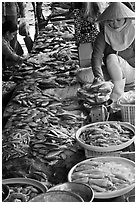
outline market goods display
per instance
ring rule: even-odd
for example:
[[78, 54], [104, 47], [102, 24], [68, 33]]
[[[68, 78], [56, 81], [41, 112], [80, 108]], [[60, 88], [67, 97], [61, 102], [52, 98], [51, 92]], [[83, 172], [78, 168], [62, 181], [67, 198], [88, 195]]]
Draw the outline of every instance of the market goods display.
[[98, 157], [96, 158], [88, 159], [77, 164], [71, 169], [68, 175], [68, 180], [71, 182], [78, 182], [82, 183], [87, 184], [93, 188], [95, 194], [95, 198], [110, 198], [119, 196], [124, 194], [128, 192], [134, 188], [135, 184], [135, 163], [130, 160], [124, 158], [116, 157]]
[[88, 150], [101, 152], [116, 151], [122, 149], [123, 149], [128, 146], [134, 141], [135, 131], [134, 126], [133, 126], [128, 123], [119, 122], [115, 121], [109, 121], [105, 122], [101, 122], [90, 124], [80, 128], [76, 133], [76, 139], [79, 144], [85, 149], [89, 149]]
[[[8, 105], [4, 113], [9, 119], [3, 131], [3, 175], [7, 176], [5, 169], [8, 169], [11, 175], [17, 176], [17, 175], [37, 178], [38, 180], [43, 181], [52, 180], [52, 184], [60, 180], [56, 172], [56, 166], [62, 168], [67, 168], [71, 167], [74, 163], [80, 159], [78, 156], [79, 155], [77, 146], [75, 143], [75, 130], [83, 124], [84, 119], [82, 114], [77, 112], [63, 109], [66, 107], [69, 109], [69, 99], [72, 104], [72, 97], [70, 100], [68, 96], [72, 95], [72, 89], [70, 88], [64, 90], [68, 90], [62, 98], [60, 92], [53, 89], [39, 89], [39, 83], [34, 80], [36, 79], [30, 79], [25, 81], [24, 81], [18, 86], [13, 94], [13, 98]], [[22, 159], [24, 156], [24, 166], [20, 165], [16, 168], [17, 164], [17, 159], [23, 160]], [[44, 165], [40, 170], [40, 173], [34, 173], [38, 171], [36, 165], [37, 162], [33, 160], [39, 160], [37, 166]], [[45, 171], [48, 167], [48, 175], [50, 174], [49, 171], [52, 171], [50, 176], [47, 176], [47, 171]], [[66, 94], [67, 100], [63, 98]], [[32, 165], [31, 159], [35, 164], [35, 165]], [[14, 172], [17, 168], [18, 173]], [[25, 161], [28, 161], [28, 164], [26, 165]], [[52, 178], [51, 174], [52, 175], [56, 175]]]
[[84, 115], [80, 112], [78, 112], [79, 106], [78, 102], [72, 97], [76, 95], [76, 91], [78, 87], [75, 76], [77, 68], [79, 67], [78, 54], [74, 39], [65, 39], [60, 33], [66, 33], [66, 31], [73, 35], [74, 31], [74, 27], [73, 23], [64, 23], [56, 22], [56, 24], [51, 23], [39, 32], [35, 39], [32, 51], [29, 55], [28, 59], [20, 66], [11, 68], [10, 73], [10, 79], [16, 82], [16, 86], [12, 97], [4, 111], [3, 116], [8, 119], [3, 131], [2, 142], [2, 146], [3, 178], [16, 177], [27, 177], [36, 179], [40, 181], [48, 183], [48, 186], [62, 182], [66, 179], [68, 169], [83, 158], [83, 157], [75, 140], [75, 132], [83, 123], [85, 119]]

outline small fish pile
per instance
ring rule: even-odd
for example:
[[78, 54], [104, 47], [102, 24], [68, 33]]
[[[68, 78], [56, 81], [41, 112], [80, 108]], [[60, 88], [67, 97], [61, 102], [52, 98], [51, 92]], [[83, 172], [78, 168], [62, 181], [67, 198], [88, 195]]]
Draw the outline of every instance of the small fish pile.
[[16, 84], [15, 82], [11, 81], [2, 81], [2, 94], [5, 94], [11, 91], [15, 88]]
[[4, 130], [6, 131], [2, 133], [4, 134], [3, 138], [2, 145], [2, 150], [3, 154], [2, 157], [3, 161], [9, 160], [12, 159], [19, 157], [21, 157], [27, 154], [28, 154], [29, 150], [29, 145], [30, 139], [32, 135], [28, 130], [19, 129], [15, 129], [15, 130], [9, 133], [8, 130]]

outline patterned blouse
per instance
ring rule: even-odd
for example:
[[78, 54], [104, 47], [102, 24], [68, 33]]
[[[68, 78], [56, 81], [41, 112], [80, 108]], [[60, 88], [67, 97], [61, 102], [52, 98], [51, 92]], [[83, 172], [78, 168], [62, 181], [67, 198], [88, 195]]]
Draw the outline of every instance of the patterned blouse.
[[92, 22], [92, 23], [88, 21], [89, 20], [83, 18], [82, 11], [78, 9], [74, 9], [73, 14], [74, 14], [74, 18], [75, 32], [75, 39], [77, 44], [90, 42], [94, 43], [95, 40], [97, 35], [99, 32], [98, 28], [97, 27], [96, 23]]

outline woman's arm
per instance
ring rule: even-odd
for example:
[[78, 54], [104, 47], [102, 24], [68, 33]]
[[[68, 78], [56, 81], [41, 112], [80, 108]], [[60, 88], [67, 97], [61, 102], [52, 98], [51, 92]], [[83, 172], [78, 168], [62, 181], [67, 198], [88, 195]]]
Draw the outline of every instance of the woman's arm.
[[105, 42], [104, 36], [102, 32], [100, 32], [97, 36], [96, 40], [95, 41], [93, 50], [91, 62], [94, 76], [97, 78], [99, 78], [103, 80], [104, 78], [101, 66], [102, 66], [102, 64], [104, 53], [106, 43]]
[[12, 61], [18, 62], [22, 61], [23, 58], [18, 55], [10, 48], [6, 42], [2, 42], [2, 53], [5, 57], [7, 59], [14, 60]]

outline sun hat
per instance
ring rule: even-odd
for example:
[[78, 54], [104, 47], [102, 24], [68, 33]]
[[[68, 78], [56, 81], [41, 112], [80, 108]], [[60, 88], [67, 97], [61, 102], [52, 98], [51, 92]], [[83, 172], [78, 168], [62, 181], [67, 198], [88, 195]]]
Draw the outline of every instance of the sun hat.
[[97, 21], [101, 21], [112, 20], [123, 18], [135, 18], [135, 12], [134, 12], [125, 5], [123, 3], [119, 2], [112, 2], [105, 10], [98, 18]]

